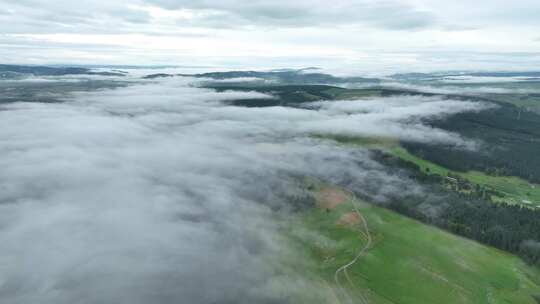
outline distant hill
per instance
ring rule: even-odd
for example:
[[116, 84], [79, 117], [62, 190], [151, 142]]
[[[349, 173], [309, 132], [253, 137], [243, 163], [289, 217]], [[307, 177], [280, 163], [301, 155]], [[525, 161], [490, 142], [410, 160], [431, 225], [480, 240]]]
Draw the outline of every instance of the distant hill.
[[290, 70], [256, 71], [237, 71], [217, 72], [194, 74], [154, 74], [148, 75], [142, 78], [149, 79], [178, 76], [201, 78], [207, 78], [217, 80], [222, 80], [238, 78], [259, 78], [263, 80], [286, 84], [333, 84], [356, 83], [362, 82], [363, 83], [378, 83], [381, 81], [375, 78], [353, 77], [338, 77], [322, 73], [310, 73], [316, 68], [306, 68], [308, 69]]
[[494, 72], [465, 72], [423, 73], [407, 73], [395, 74], [389, 77], [393, 79], [407, 81], [428, 81], [439, 80], [450, 77], [491, 77], [495, 78], [512, 77], [517, 77], [526, 78], [522, 80], [534, 81], [538, 81], [538, 78], [540, 78], [540, 71], [526, 71], [522, 72], [516, 71], [496, 71]]
[[96, 72], [91, 70], [87, 68], [73, 67], [59, 67], [37, 66], [8, 65], [0, 65], [0, 79], [11, 79], [21, 77], [26, 75], [39, 76], [54, 76], [77, 75], [89, 75], [112, 76], [125, 76], [125, 73], [119, 71], [117, 72]]

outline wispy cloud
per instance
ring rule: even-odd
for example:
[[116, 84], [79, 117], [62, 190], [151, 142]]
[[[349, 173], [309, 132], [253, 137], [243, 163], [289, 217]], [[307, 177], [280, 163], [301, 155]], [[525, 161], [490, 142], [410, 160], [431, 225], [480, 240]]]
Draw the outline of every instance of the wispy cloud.
[[[472, 79], [474, 80], [442, 81], [443, 85], [439, 84], [435, 84], [431, 85], [427, 84], [422, 85], [394, 82], [389, 82], [383, 83], [383, 86], [390, 88], [394, 88], [408, 90], [418, 92], [422, 92], [438, 94], [447, 94], [462, 95], [466, 96], [471, 95], [494, 94], [526, 94], [539, 93], [540, 89], [536, 88], [525, 87], [521, 88], [517, 87], [507, 87], [500, 84], [505, 81], [500, 79], [496, 82], [491, 83], [478, 79]], [[519, 82], [520, 80], [511, 79], [509, 82]], [[455, 83], [457, 85], [451, 85], [451, 83]], [[473, 84], [472, 85], [467, 86], [467, 84]], [[476, 84], [483, 84], [480, 86]]]
[[255, 24], [267, 26], [307, 26], [357, 24], [367, 24], [377, 27], [400, 30], [405, 29], [428, 27], [433, 25], [435, 21], [433, 17], [428, 11], [422, 10], [398, 1], [387, 1], [383, 2], [361, 1], [342, 2], [329, 8], [323, 1], [298, 1], [294, 2], [276, 1], [272, 2], [256, 1], [249, 3], [235, 0], [219, 1], [208, 0], [195, 2], [191, 1], [146, 0], [147, 3], [157, 5], [167, 9], [185, 9], [206, 12], [206, 14], [193, 14], [187, 18], [208, 26], [226, 25], [231, 26], [253, 25]]

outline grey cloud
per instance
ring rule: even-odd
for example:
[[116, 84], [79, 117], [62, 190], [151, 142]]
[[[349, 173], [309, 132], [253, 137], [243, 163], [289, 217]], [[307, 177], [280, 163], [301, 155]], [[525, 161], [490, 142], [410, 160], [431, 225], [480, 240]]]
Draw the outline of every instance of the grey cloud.
[[35, 50], [44, 49], [74, 49], [97, 50], [104, 52], [110, 51], [114, 51], [125, 50], [119, 46], [112, 45], [108, 44], [72, 43], [49, 42], [38, 39], [22, 36], [0, 36], [0, 44], [4, 49], [13, 48], [25, 49], [24, 48]]
[[64, 1], [46, 2], [38, 0], [28, 0], [22, 1], [4, 3], [0, 2], [10, 14], [0, 14], [0, 21], [7, 25], [2, 30], [3, 34], [22, 33], [68, 33], [72, 32], [83, 33], [99, 31], [103, 33], [109, 33], [122, 32], [132, 28], [138, 24], [142, 23], [146, 23], [151, 19], [147, 12], [135, 9], [129, 6], [133, 1], [117, 1], [113, 2], [93, 1], [84, 0], [75, 2], [71, 1]]
[[5, 3], [5, 12], [16, 12], [12, 14], [0, 14], [0, 21], [8, 26], [3, 29], [4, 33], [62, 33], [71, 32], [76, 29], [79, 33], [90, 32], [98, 30], [103, 33], [132, 32], [148, 32], [144, 25], [150, 24], [152, 20], [148, 12], [137, 8], [142, 5], [156, 5], [166, 9], [188, 9], [198, 13], [192, 18], [178, 20], [178, 25], [183, 26], [230, 28], [259, 26], [270, 27], [282, 27], [352, 25], [360, 24], [395, 30], [427, 28], [437, 23], [430, 13], [396, 1], [384, 1], [380, 2], [362, 1], [340, 2], [331, 5], [322, 1], [299, 1], [295, 2], [279, 1], [255, 1], [249, 2], [234, 0], [219, 1], [147, 0], [125, 0], [112, 2], [94, 1], [65, 1], [45, 2], [41, 0], [27, 0], [14, 3]]
[[272, 2], [262, 1], [253, 1], [248, 3], [236, 0], [220, 1], [209, 0], [205, 1], [161, 0], [145, 0], [151, 4], [159, 5], [167, 9], [189, 9], [206, 11], [211, 13], [193, 22], [205, 25], [220, 26], [224, 23], [234, 26], [243, 26], [258, 25], [276, 27], [298, 26], [347, 25], [363, 24], [387, 29], [398, 30], [416, 29], [429, 27], [436, 24], [436, 20], [430, 13], [396, 1], [384, 1], [380, 2], [360, 1], [342, 2], [330, 4], [322, 1], [298, 1], [294, 2], [276, 1]]

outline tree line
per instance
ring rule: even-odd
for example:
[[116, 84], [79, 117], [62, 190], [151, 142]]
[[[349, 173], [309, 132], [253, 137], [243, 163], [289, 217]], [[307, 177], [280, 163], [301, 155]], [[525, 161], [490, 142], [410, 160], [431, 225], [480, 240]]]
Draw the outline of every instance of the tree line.
[[441, 176], [422, 171], [418, 165], [381, 152], [374, 152], [375, 158], [383, 164], [399, 169], [400, 172], [415, 180], [426, 188], [425, 192], [420, 195], [411, 195], [405, 197], [395, 194], [386, 205], [390, 209], [428, 224], [436, 226], [453, 233], [515, 254], [532, 264], [540, 265], [540, 210], [514, 205], [498, 204], [483, 196], [451, 191], [441, 184]]

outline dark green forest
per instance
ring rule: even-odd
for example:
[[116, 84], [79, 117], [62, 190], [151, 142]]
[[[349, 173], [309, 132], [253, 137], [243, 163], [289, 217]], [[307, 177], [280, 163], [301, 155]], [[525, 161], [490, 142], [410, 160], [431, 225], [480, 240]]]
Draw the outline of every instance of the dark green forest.
[[456, 171], [467, 171], [474, 170], [481, 171], [494, 175], [517, 176], [535, 183], [540, 183], [540, 115], [533, 112], [526, 111], [509, 104], [497, 103], [497, 107], [476, 113], [460, 113], [441, 120], [434, 120], [429, 122], [432, 126], [457, 133], [466, 138], [474, 140], [478, 143], [478, 149], [473, 151], [450, 146], [405, 142], [401, 143], [408, 151], [422, 158]]
[[422, 195], [392, 197], [389, 202], [384, 202], [384, 206], [399, 213], [441, 228], [451, 232], [518, 255], [531, 264], [540, 264], [540, 233], [540, 211], [518, 205], [496, 204], [489, 200], [481, 197], [450, 191], [442, 186], [440, 181], [443, 177], [422, 171], [418, 165], [378, 151], [373, 151], [373, 157], [380, 162], [392, 168], [399, 168], [399, 172], [415, 180], [427, 189]]

